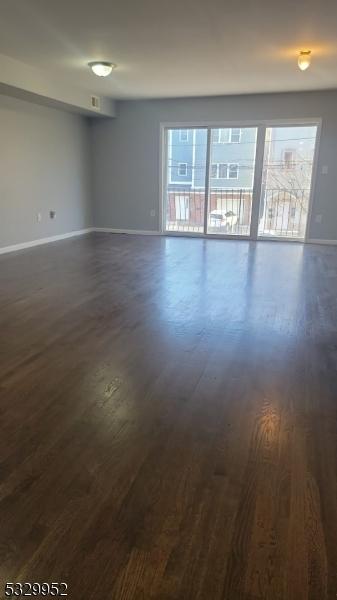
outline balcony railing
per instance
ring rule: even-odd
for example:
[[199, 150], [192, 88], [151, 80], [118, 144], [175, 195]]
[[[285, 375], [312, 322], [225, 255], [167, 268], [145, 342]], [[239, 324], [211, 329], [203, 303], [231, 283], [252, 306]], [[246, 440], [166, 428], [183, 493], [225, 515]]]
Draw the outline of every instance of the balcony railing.
[[[309, 190], [293, 190], [270, 188], [264, 188], [261, 196], [259, 226], [259, 236], [297, 238], [304, 238], [309, 202]], [[250, 235], [253, 190], [240, 188], [226, 189], [218, 189], [212, 188], [210, 192], [207, 219], [207, 232], [211, 234], [244, 235]], [[199, 189], [189, 190], [183, 189], [167, 191], [166, 224], [166, 230], [177, 232], [204, 233], [204, 225], [205, 189]]]
[[[212, 188], [209, 200], [207, 220], [207, 229], [208, 233], [220, 234], [243, 235], [249, 235], [252, 200], [252, 190], [242, 189], [218, 189]], [[191, 190], [187, 190], [181, 189], [167, 192], [166, 230], [170, 231], [193, 232], [203, 233], [204, 229], [205, 189]]]
[[260, 207], [260, 212], [259, 227], [258, 231], [260, 236], [269, 236], [295, 238], [304, 238], [308, 213], [310, 189], [285, 189], [265, 188], [262, 193], [262, 199]]

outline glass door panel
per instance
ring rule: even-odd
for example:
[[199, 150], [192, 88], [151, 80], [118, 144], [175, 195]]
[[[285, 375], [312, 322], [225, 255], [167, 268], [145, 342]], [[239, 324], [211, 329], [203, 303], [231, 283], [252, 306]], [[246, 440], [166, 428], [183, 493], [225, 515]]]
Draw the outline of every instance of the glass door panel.
[[308, 126], [289, 126], [267, 127], [266, 132], [259, 218], [258, 233], [259, 237], [274, 237], [292, 239], [304, 239], [305, 235], [309, 208], [313, 164], [317, 131], [317, 125]]
[[165, 204], [165, 221], [164, 226], [166, 231], [171, 232], [204, 233], [205, 190], [206, 170], [207, 138], [207, 128], [200, 128], [178, 129], [166, 129], [166, 169]]
[[250, 236], [250, 232], [253, 196], [257, 132], [257, 127], [243, 128], [211, 128], [209, 179], [209, 193], [207, 221], [207, 234]]

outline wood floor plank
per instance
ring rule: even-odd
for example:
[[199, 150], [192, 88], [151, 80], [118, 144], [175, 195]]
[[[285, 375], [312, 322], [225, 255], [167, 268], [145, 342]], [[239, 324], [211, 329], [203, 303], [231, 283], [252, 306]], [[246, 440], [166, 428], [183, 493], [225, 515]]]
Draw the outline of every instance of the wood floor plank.
[[67, 581], [71, 600], [331, 600], [337, 596], [337, 248], [295, 244], [93, 234], [0, 257], [0, 597], [6, 581]]

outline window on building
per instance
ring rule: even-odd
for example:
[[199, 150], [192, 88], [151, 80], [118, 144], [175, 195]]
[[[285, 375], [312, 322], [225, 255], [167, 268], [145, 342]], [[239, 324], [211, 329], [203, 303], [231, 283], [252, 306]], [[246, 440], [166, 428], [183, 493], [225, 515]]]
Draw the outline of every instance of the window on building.
[[224, 129], [220, 128], [218, 129], [214, 129], [213, 132], [213, 143], [217, 143], [221, 144], [228, 143], [229, 141], [229, 129]]
[[179, 131], [179, 141], [182, 142], [188, 142], [189, 133], [188, 130], [184, 129], [180, 130]]
[[231, 179], [238, 179], [239, 175], [239, 165], [236, 163], [232, 163], [228, 165], [228, 178]]
[[236, 163], [213, 163], [211, 166], [211, 177], [219, 179], [238, 179], [239, 173], [239, 165]]
[[228, 164], [226, 163], [219, 163], [218, 166], [218, 178], [223, 179], [227, 179], [228, 177]]
[[178, 165], [178, 175], [181, 176], [186, 176], [187, 174], [187, 163], [182, 163], [181, 161]]
[[240, 143], [241, 141], [241, 129], [239, 128], [232, 128], [230, 131], [230, 142], [233, 143]]
[[271, 219], [272, 219], [274, 215], [273, 208], [268, 208], [268, 218]]
[[241, 139], [241, 128], [220, 128], [213, 130], [213, 143], [225, 144], [228, 143], [240, 143]]
[[285, 150], [283, 156], [283, 167], [286, 169], [290, 169], [294, 168], [294, 152], [291, 150]]

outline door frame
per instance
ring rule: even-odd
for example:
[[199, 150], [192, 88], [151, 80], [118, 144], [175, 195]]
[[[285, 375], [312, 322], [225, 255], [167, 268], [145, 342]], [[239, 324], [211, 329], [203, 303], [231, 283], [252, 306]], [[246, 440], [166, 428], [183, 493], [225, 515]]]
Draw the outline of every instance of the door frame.
[[[311, 221], [314, 195], [316, 184], [318, 168], [318, 159], [321, 135], [322, 118], [283, 119], [224, 121], [202, 121], [160, 122], [160, 141], [159, 154], [160, 162], [159, 185], [159, 231], [164, 235], [176, 237], [196, 237], [214, 239], [222, 239], [272, 241], [284, 241], [304, 243], [308, 241], [309, 230]], [[265, 133], [267, 127], [296, 127], [312, 125], [317, 127], [313, 161], [306, 227], [304, 238], [295, 238], [258, 236], [258, 222], [261, 194], [261, 190], [265, 145]], [[255, 167], [252, 200], [252, 211], [249, 235], [215, 234], [207, 234], [207, 222], [210, 180], [210, 155], [211, 139], [210, 130], [216, 128], [244, 128], [247, 127], [257, 127], [257, 136], [255, 156]], [[167, 133], [169, 129], [207, 129], [207, 135], [205, 187], [204, 229], [203, 233], [195, 232], [166, 231], [166, 213], [167, 161]]]

